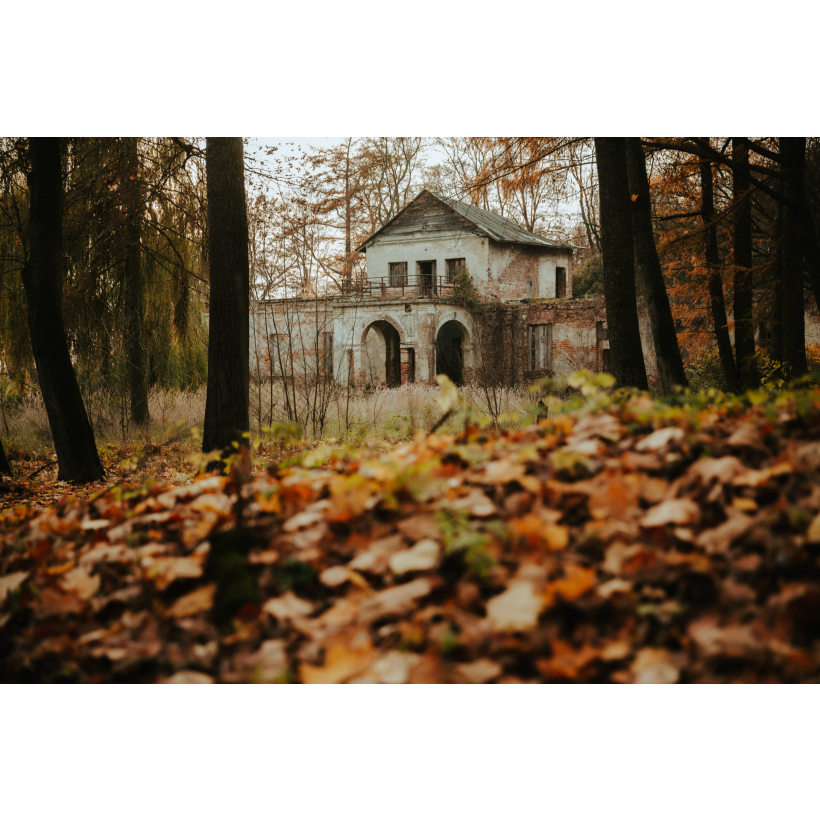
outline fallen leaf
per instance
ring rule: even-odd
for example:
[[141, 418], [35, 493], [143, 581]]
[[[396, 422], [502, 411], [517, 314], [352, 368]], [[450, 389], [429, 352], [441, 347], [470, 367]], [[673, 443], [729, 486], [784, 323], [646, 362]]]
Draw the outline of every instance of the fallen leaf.
[[576, 651], [570, 644], [560, 640], [554, 640], [552, 644], [552, 656], [548, 658], [541, 658], [536, 661], [536, 665], [540, 673], [546, 678], [556, 680], [575, 680], [582, 676], [585, 669], [589, 667], [599, 656], [598, 650], [586, 644]]
[[697, 523], [700, 519], [700, 510], [694, 502], [687, 498], [675, 498], [663, 502], [649, 509], [645, 516], [640, 521], [641, 526], [648, 528], [665, 526], [670, 524], [685, 525]]
[[544, 607], [544, 602], [541, 597], [536, 594], [531, 583], [524, 581], [517, 581], [510, 584], [505, 592], [491, 599], [486, 606], [487, 616], [490, 626], [497, 631], [521, 631], [533, 628], [537, 624], [539, 615]]
[[630, 668], [635, 684], [672, 684], [678, 681], [681, 668], [685, 659], [681, 656], [674, 656], [664, 648], [645, 647], [639, 651]]
[[210, 610], [213, 605], [213, 600], [216, 589], [216, 584], [209, 584], [198, 589], [176, 600], [166, 613], [169, 617], [176, 618], [183, 618]]
[[2, 606], [6, 598], [10, 593], [15, 591], [19, 588], [29, 575], [29, 572], [23, 571], [9, 574], [0, 578], [0, 606]]
[[305, 617], [311, 613], [314, 609], [314, 605], [308, 601], [298, 598], [291, 590], [280, 597], [268, 600], [262, 607], [262, 611], [274, 617], [279, 621], [287, 621]]
[[473, 662], [458, 664], [454, 667], [453, 674], [453, 682], [464, 684], [483, 684], [488, 683], [502, 674], [503, 668], [496, 662], [487, 658], [482, 658]]
[[214, 679], [208, 675], [197, 671], [184, 669], [177, 672], [171, 676], [161, 681], [164, 684], [214, 684]]
[[397, 552], [390, 556], [388, 564], [392, 572], [399, 575], [415, 571], [425, 571], [433, 568], [438, 564], [441, 546], [435, 541], [428, 538], [417, 543], [410, 549]]
[[597, 585], [597, 574], [594, 568], [587, 568], [571, 564], [564, 567], [564, 578], [559, 578], [549, 583], [544, 590], [543, 599], [545, 606], [552, 606], [560, 598], [566, 601], [576, 601]]
[[390, 587], [376, 594], [362, 604], [359, 616], [360, 623], [366, 624], [387, 616], [401, 616], [412, 610], [419, 600], [427, 596], [433, 590], [433, 585], [428, 578], [418, 578], [413, 581], [398, 586]]
[[98, 590], [100, 586], [101, 580], [99, 575], [91, 576], [83, 567], [78, 567], [63, 575], [60, 581], [60, 585], [64, 591], [76, 595], [79, 599], [84, 601], [90, 599]]
[[665, 447], [672, 441], [681, 440], [684, 436], [684, 431], [676, 427], [666, 427], [655, 431], [641, 440], [636, 444], [634, 449], [638, 452], [654, 451], [659, 450]]
[[323, 666], [319, 667], [308, 664], [301, 664], [298, 670], [303, 684], [331, 684], [342, 683], [368, 668], [373, 656], [373, 647], [366, 630], [357, 629], [340, 635], [329, 641]]

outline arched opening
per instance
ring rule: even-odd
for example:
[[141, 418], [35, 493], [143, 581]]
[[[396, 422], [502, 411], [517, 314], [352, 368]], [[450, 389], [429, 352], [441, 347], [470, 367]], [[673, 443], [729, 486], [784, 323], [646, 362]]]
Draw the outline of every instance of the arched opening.
[[453, 319], [444, 323], [438, 332], [436, 339], [436, 374], [446, 374], [454, 384], [459, 385], [463, 384], [464, 370], [464, 356], [465, 334], [462, 325]]
[[362, 365], [366, 383], [373, 385], [383, 384], [387, 387], [398, 387], [401, 382], [400, 339], [399, 334], [395, 327], [387, 321], [381, 320], [372, 323], [365, 331], [363, 338], [363, 350]]

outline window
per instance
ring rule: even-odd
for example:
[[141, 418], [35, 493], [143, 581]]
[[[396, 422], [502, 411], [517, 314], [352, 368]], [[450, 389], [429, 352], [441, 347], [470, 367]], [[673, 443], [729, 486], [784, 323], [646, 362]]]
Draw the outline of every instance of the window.
[[565, 268], [557, 267], [556, 270], [556, 298], [567, 298], [567, 274]]
[[393, 263], [389, 263], [389, 287], [401, 287], [407, 285], [407, 262], [395, 262]]
[[333, 332], [322, 332], [322, 339], [323, 372], [326, 377], [333, 377]]
[[608, 329], [604, 325], [604, 321], [597, 321], [596, 326], [597, 342], [608, 341]]
[[552, 349], [552, 324], [528, 325], [528, 332], [529, 370], [534, 371], [552, 371], [553, 364]]
[[446, 274], [448, 283], [453, 283], [459, 275], [466, 273], [466, 258], [458, 258], [454, 259], [446, 259]]
[[269, 334], [269, 354], [271, 362], [271, 373], [277, 375], [288, 374], [291, 362], [291, 352], [289, 342], [289, 337], [285, 334]]

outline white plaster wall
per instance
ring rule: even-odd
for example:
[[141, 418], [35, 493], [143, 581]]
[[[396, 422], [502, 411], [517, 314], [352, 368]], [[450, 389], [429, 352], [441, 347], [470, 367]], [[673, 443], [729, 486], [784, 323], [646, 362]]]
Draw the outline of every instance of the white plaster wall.
[[442, 277], [446, 276], [445, 259], [465, 257], [468, 270], [476, 286], [480, 291], [487, 281], [489, 246], [489, 239], [471, 234], [447, 234], [409, 239], [391, 240], [390, 236], [377, 238], [376, 243], [367, 249], [366, 258], [368, 279], [373, 280], [389, 276], [389, 262], [407, 262], [408, 276], [415, 276], [417, 272], [416, 262], [436, 260], [436, 275]]

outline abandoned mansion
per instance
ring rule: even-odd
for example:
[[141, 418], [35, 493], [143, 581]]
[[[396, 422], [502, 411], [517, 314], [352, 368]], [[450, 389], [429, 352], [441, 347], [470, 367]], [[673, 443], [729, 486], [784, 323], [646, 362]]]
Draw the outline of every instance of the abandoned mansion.
[[[607, 370], [609, 356], [604, 297], [572, 299], [572, 247], [525, 231], [514, 221], [478, 207], [423, 191], [356, 249], [366, 254], [367, 277], [347, 284], [339, 295], [268, 300], [254, 304], [251, 319], [251, 371], [265, 376], [328, 377], [360, 387], [382, 385], [389, 387], [416, 381], [430, 382], [443, 372], [457, 384], [483, 376], [509, 384], [551, 374], [567, 374], [584, 367], [594, 371]], [[654, 353], [645, 321], [641, 329], [648, 369], [654, 369]]]

